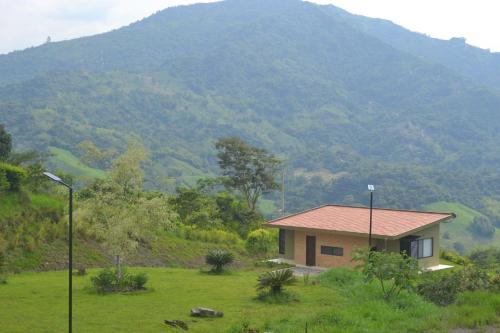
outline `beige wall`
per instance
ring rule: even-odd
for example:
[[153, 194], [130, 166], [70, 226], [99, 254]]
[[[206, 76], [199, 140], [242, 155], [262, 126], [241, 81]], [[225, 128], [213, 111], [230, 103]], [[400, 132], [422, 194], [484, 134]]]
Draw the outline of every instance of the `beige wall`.
[[[306, 236], [316, 236], [316, 266], [324, 267], [355, 266], [355, 263], [351, 262], [352, 255], [352, 251], [357, 248], [363, 247], [367, 247], [367, 238], [354, 236], [342, 235], [330, 233], [324, 233], [312, 231], [295, 231], [294, 240], [295, 238], [295, 256], [294, 260], [297, 265], [306, 265]], [[337, 247], [341, 247], [344, 249], [343, 256], [339, 256], [325, 255], [321, 254], [321, 245]]]
[[[353, 251], [357, 248], [363, 248], [368, 246], [368, 237], [344, 235], [314, 231], [292, 230], [286, 230], [285, 237], [285, 254], [279, 256], [293, 261], [298, 265], [306, 265], [306, 236], [316, 236], [316, 266], [325, 267], [356, 266], [351, 260]], [[439, 223], [433, 226], [411, 234], [423, 238], [433, 238], [433, 257], [418, 259], [420, 267], [427, 267], [439, 264]], [[373, 239], [373, 244], [380, 250], [386, 249], [391, 252], [400, 252], [400, 240]], [[321, 245], [337, 247], [342, 247], [344, 250], [343, 256], [339, 256], [325, 255], [321, 254]]]

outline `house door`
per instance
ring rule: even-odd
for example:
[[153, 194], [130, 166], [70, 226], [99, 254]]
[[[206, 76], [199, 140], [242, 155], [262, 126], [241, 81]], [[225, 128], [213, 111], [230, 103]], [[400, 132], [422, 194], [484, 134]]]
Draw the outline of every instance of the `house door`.
[[306, 236], [306, 265], [309, 266], [316, 266], [316, 237], [314, 236]]

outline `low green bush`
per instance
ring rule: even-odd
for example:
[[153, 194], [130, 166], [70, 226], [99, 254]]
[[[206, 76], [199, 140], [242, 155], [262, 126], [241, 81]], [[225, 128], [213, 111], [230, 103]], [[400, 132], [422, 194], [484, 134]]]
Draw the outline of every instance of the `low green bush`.
[[462, 256], [458, 253], [453, 251], [445, 250], [441, 250], [440, 255], [441, 258], [449, 261], [456, 264], [464, 266], [468, 264], [470, 264], [470, 260], [466, 257]]
[[0, 274], [0, 285], [5, 284], [7, 284], [7, 279], [6, 275]]
[[427, 272], [423, 273], [420, 281], [417, 286], [417, 292], [427, 300], [438, 305], [443, 306], [449, 305], [455, 301], [461, 289], [460, 275], [452, 272], [444, 271], [438, 272]]
[[441, 306], [445, 306], [453, 303], [461, 292], [467, 291], [486, 290], [489, 286], [489, 277], [485, 272], [473, 267], [467, 267], [462, 270], [449, 271], [427, 272], [423, 274], [417, 286], [417, 292], [427, 300]]
[[234, 257], [233, 254], [227, 251], [221, 250], [211, 250], [206, 256], [206, 263], [213, 266], [211, 271], [214, 273], [222, 273], [224, 269], [224, 266], [230, 264], [234, 261]]
[[352, 269], [346, 268], [334, 268], [321, 273], [317, 278], [317, 281], [323, 285], [333, 287], [340, 287], [349, 286], [357, 282], [361, 282], [363, 279], [360, 273]]
[[275, 250], [277, 245], [277, 237], [276, 233], [270, 230], [264, 229], [258, 229], [253, 231], [248, 234], [247, 239], [245, 245], [248, 252], [255, 255], [261, 255], [266, 256]]
[[6, 178], [9, 185], [9, 191], [19, 191], [22, 181], [26, 178], [26, 171], [22, 168], [6, 163], [0, 162], [0, 172]]
[[203, 229], [193, 226], [180, 226], [176, 231], [177, 236], [189, 240], [203, 241], [204, 242], [219, 244], [239, 244], [243, 242], [237, 233], [229, 231], [218, 229]]
[[125, 270], [122, 271], [121, 277], [119, 277], [114, 269], [107, 268], [102, 270], [95, 276], [90, 279], [96, 291], [100, 293], [119, 292], [127, 292], [140, 290], [144, 290], [148, 279], [146, 274], [144, 273], [133, 274], [129, 273]]
[[278, 294], [282, 292], [284, 286], [293, 285], [296, 281], [292, 269], [282, 269], [280, 270], [272, 271], [261, 274], [258, 278], [258, 283], [256, 287], [258, 291], [267, 290], [272, 294]]

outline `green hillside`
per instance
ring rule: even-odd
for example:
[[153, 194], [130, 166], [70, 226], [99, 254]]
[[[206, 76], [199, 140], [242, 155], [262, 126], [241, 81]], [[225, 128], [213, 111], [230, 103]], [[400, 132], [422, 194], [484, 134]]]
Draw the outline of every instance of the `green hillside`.
[[500, 176], [500, 95], [486, 87], [476, 84], [459, 71], [390, 45], [365, 29], [320, 6], [297, 0], [229, 0], [215, 3], [170, 8], [123, 28], [104, 34], [55, 43], [0, 56], [0, 117], [15, 137], [17, 150], [32, 149], [45, 150], [50, 146], [56, 152], [53, 167], [59, 165], [72, 173], [102, 175], [99, 171], [87, 169], [75, 159], [81, 157], [76, 145], [84, 140], [92, 140], [98, 147], [123, 151], [130, 138], [140, 138], [151, 153], [148, 186], [171, 191], [179, 184], [193, 184], [200, 176], [218, 174], [213, 143], [219, 137], [237, 135], [254, 145], [264, 147], [287, 160], [287, 211], [295, 211], [328, 202], [367, 203], [366, 183], [374, 183], [377, 188], [377, 205], [404, 208], [415, 208], [437, 201], [460, 202], [490, 215], [495, 209], [485, 208], [484, 198], [498, 199]]
[[53, 147], [49, 149], [53, 156], [52, 162], [58, 167], [75, 176], [76, 177], [80, 177], [88, 179], [94, 179], [96, 178], [101, 179], [105, 177], [105, 172], [101, 170], [90, 167], [84, 164], [75, 156], [69, 151]]
[[472, 250], [476, 248], [491, 245], [496, 246], [500, 246], [500, 233], [498, 229], [493, 238], [489, 239], [479, 238], [474, 237], [468, 228], [475, 217], [484, 216], [482, 213], [459, 203], [443, 202], [437, 202], [423, 206], [425, 210], [429, 211], [450, 212], [454, 212], [458, 217], [450, 222], [442, 223], [440, 228], [441, 236], [440, 244], [444, 248], [457, 251], [461, 247], [455, 243], [459, 242], [468, 251]]

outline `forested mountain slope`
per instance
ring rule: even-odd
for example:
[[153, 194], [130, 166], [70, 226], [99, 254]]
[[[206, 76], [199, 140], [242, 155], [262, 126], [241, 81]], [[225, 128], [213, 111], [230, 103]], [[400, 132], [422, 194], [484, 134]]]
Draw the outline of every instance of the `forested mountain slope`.
[[480, 84], [487, 86], [500, 92], [500, 52], [492, 52], [476, 47], [467, 44], [465, 38], [457, 37], [446, 40], [431, 38], [423, 34], [410, 31], [387, 20], [370, 18], [357, 15], [353, 15], [339, 8], [332, 6], [326, 6], [326, 11], [337, 17], [342, 17], [346, 23], [391, 45], [399, 49], [420, 57], [431, 62], [438, 63], [456, 71]]
[[324, 7], [297, 0], [228, 1], [168, 9], [126, 27], [100, 35], [44, 45], [0, 57], [0, 119], [18, 139], [18, 148], [63, 148], [78, 156], [77, 144], [88, 138], [101, 147], [123, 149], [129, 136], [139, 136], [152, 153], [150, 187], [164, 187], [163, 176], [189, 182], [193, 176], [212, 173], [216, 168], [213, 141], [221, 136], [238, 135], [255, 145], [263, 146], [286, 159], [289, 173], [287, 196], [289, 211], [327, 202], [362, 203], [366, 201], [366, 183], [377, 184], [377, 204], [411, 208], [435, 201], [458, 201], [490, 213], [489, 207], [500, 199], [499, 177], [500, 153], [500, 95], [451, 68], [390, 44]]

